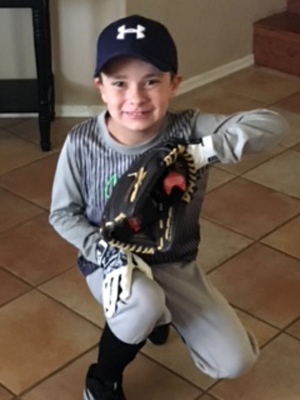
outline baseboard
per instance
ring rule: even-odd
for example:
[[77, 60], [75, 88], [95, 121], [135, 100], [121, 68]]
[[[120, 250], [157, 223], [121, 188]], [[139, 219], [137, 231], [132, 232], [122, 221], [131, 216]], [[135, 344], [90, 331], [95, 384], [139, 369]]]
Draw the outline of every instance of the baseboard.
[[80, 105], [76, 106], [68, 105], [56, 105], [56, 113], [57, 117], [91, 117], [97, 115], [106, 108], [103, 106], [99, 105], [94, 105], [90, 106]]
[[254, 56], [255, 55], [251, 54], [243, 58], [232, 62], [204, 73], [194, 77], [187, 79], [182, 82], [178, 91], [178, 95], [181, 95], [205, 85], [211, 83], [229, 75], [240, 70], [248, 67], [254, 64]]
[[[177, 95], [181, 95], [195, 89], [215, 81], [240, 70], [248, 67], [254, 64], [254, 55], [250, 53], [250, 55], [217, 68], [199, 75], [183, 81]], [[98, 105], [87, 106], [83, 105], [56, 105], [56, 117], [90, 117], [99, 114], [104, 108], [104, 106]], [[26, 113], [19, 114], [13, 113], [15, 114], [0, 114], [0, 118], [19, 118], [36, 117], [37, 113], [24, 114]]]

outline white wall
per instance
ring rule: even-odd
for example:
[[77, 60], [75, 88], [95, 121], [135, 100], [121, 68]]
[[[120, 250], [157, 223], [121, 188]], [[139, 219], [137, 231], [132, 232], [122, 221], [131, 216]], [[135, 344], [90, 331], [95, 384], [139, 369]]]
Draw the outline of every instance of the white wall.
[[[56, 92], [56, 103], [68, 105], [88, 104], [95, 104], [99, 103], [99, 97], [93, 86], [93, 78], [96, 42], [99, 32], [110, 22], [125, 15], [125, 0], [50, 0], [51, 14], [53, 58]], [[0, 9], [0, 79], [13, 78], [31, 78], [36, 76], [33, 43], [31, 13], [29, 9]]]
[[[95, 45], [99, 32], [111, 21], [127, 14], [139, 13], [159, 20], [167, 26], [178, 44], [180, 70], [185, 79], [200, 75], [206, 72], [249, 55], [252, 51], [252, 25], [253, 21], [285, 9], [287, 0], [50, 0], [53, 43], [53, 55], [56, 89], [56, 104], [73, 107], [73, 112], [93, 105], [99, 104], [99, 97], [93, 86], [93, 75], [95, 55]], [[35, 76], [35, 66], [33, 52], [32, 27], [30, 10], [25, 9], [0, 9], [0, 78], [26, 78]]]
[[139, 13], [162, 22], [169, 28], [178, 46], [180, 69], [186, 79], [247, 56], [252, 52], [252, 25], [254, 21], [284, 10], [286, 6], [287, 0], [162, 0], [149, 0], [145, 1], [135, 0], [126, 0], [127, 7], [126, 11], [128, 14]]

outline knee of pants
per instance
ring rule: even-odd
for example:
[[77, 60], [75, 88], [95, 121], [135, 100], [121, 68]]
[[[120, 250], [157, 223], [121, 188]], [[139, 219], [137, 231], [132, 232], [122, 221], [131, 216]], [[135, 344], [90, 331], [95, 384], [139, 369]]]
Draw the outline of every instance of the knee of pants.
[[214, 379], [234, 379], [239, 377], [245, 374], [250, 370], [257, 360], [259, 353], [259, 348], [254, 338], [249, 335], [250, 342], [251, 346], [247, 346], [234, 352], [234, 350], [229, 354], [220, 354], [218, 360], [207, 359], [205, 360], [198, 355], [192, 352], [192, 356], [194, 360], [195, 364], [200, 370]]
[[139, 343], [147, 338], [147, 337], [152, 331], [159, 320], [166, 311], [165, 298], [163, 290], [156, 282], [149, 279], [139, 272], [134, 272], [134, 277], [131, 294], [130, 298], [121, 304], [117, 312], [113, 317], [108, 319], [109, 324], [111, 329], [118, 338], [124, 342], [132, 344]]
[[250, 370], [257, 360], [258, 355], [252, 352], [252, 353], [243, 354], [232, 359], [230, 363], [228, 363], [227, 368], [220, 374], [219, 378], [228, 379], [234, 379], [239, 377], [245, 374]]
[[195, 363], [196, 367], [200, 369], [204, 373], [208, 375], [214, 379], [234, 379], [239, 377], [245, 374], [249, 371], [256, 361], [258, 356], [253, 353], [251, 354], [232, 357], [224, 362], [222, 366], [218, 365], [209, 365], [202, 361], [204, 360], [195, 359], [193, 356]]

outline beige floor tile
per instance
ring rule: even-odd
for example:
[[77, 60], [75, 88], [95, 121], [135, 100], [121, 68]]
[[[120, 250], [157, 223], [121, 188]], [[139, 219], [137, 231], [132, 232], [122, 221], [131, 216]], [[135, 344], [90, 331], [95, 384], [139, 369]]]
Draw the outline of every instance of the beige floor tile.
[[299, 144], [295, 146], [294, 145], [293, 150], [300, 152], [300, 144]]
[[287, 332], [293, 335], [299, 339], [300, 339], [300, 320], [299, 320], [295, 322], [291, 327], [287, 329]]
[[172, 329], [168, 342], [163, 346], [155, 346], [148, 344], [143, 348], [142, 352], [152, 359], [165, 366], [172, 371], [183, 377], [198, 387], [203, 389], [207, 389], [216, 381], [202, 373], [196, 368], [188, 352], [181, 339], [176, 332]]
[[245, 174], [244, 177], [253, 181], [264, 185], [289, 195], [300, 198], [300, 182], [299, 178], [300, 174], [300, 153], [292, 150], [288, 150]]
[[194, 90], [188, 93], [177, 96], [175, 99], [171, 100], [170, 105], [170, 111], [172, 112], [181, 111], [185, 109], [193, 108], [194, 106], [194, 100], [196, 96], [204, 90], [206, 90], [207, 86], [204, 86], [204, 87]]
[[85, 378], [89, 365], [95, 362], [97, 355], [94, 349], [78, 359], [57, 373], [47, 379], [23, 396], [23, 400], [58, 400], [62, 399], [67, 400], [82, 400], [82, 396]]
[[43, 211], [42, 209], [26, 201], [4, 189], [0, 187], [0, 233], [5, 231], [17, 225], [22, 223], [27, 220], [42, 213]]
[[229, 173], [213, 167], [210, 171], [209, 176], [207, 187], [207, 192], [208, 192], [214, 189], [235, 178], [235, 175]]
[[294, 113], [300, 113], [300, 91], [298, 91], [298, 92], [276, 103], [276, 107], [278, 107]]
[[283, 334], [263, 349], [261, 356], [256, 366], [246, 375], [236, 380], [230, 381], [224, 381], [215, 386], [211, 392], [223, 400], [295, 400], [299, 399], [300, 389], [300, 382], [299, 378], [300, 370], [300, 346], [298, 341]]
[[[25, 293], [31, 289], [31, 287], [24, 282], [17, 278], [13, 275], [6, 271], [1, 268], [0, 269], [0, 307], [4, 304]], [[1, 400], [1, 396], [0, 395], [0, 400]]]
[[36, 217], [15, 228], [1, 234], [0, 245], [0, 265], [6, 269], [11, 271], [33, 285], [37, 285], [71, 267], [76, 263], [77, 251], [69, 244], [60, 238], [48, 223], [48, 214], [44, 213]]
[[58, 156], [53, 154], [44, 158], [0, 177], [0, 185], [40, 206], [49, 209], [50, 207], [52, 185], [57, 162]]
[[46, 155], [40, 149], [38, 145], [31, 143], [20, 138], [6, 131], [0, 129], [0, 176], [15, 169], [25, 165], [29, 163], [39, 159]]
[[201, 392], [201, 391], [157, 364], [142, 356], [139, 356], [136, 361], [129, 366], [125, 379], [124, 387], [129, 400], [141, 399], [146, 400], [150, 400], [154, 399], [159, 400], [164, 400], [168, 399], [177, 400], [194, 400]]
[[12, 400], [14, 396], [8, 392], [8, 391], [1, 387], [0, 388], [0, 400]]
[[231, 114], [242, 111], [246, 111], [266, 107], [266, 103], [255, 100], [249, 98], [236, 93], [233, 93], [220, 86], [215, 86], [205, 90], [196, 97], [192, 99], [190, 103], [192, 107], [195, 107], [201, 110], [202, 112], [206, 112], [220, 114]]
[[236, 175], [240, 175], [261, 164], [265, 162], [284, 151], [285, 151], [285, 148], [279, 145], [276, 145], [265, 151], [261, 153], [245, 155], [240, 163], [234, 164], [216, 164], [216, 168], [229, 172]]
[[[88, 118], [56, 118], [54, 122], [52, 122], [51, 127], [50, 140], [51, 138], [52, 148], [53, 150], [63, 142], [67, 134], [74, 126]], [[17, 134], [17, 135], [32, 141], [38, 145], [40, 141], [40, 136], [38, 124], [38, 119], [34, 118], [26, 121], [25, 122], [9, 128], [10, 131]]]
[[280, 77], [289, 79], [299, 83], [300, 81], [300, 77], [295, 75], [290, 74], [277, 70], [275, 70], [271, 68], [259, 66], [253, 65], [252, 68], [262, 71], [265, 73]]
[[270, 107], [270, 109], [275, 111], [279, 113], [284, 117], [285, 117], [289, 125], [289, 130], [285, 135], [282, 140], [281, 139], [280, 145], [288, 148], [293, 146], [299, 143], [300, 141], [300, 115], [295, 113], [290, 112], [286, 110], [276, 107]]
[[233, 305], [279, 328], [284, 328], [296, 318], [300, 315], [300, 274], [299, 274], [300, 262], [261, 244], [255, 244], [224, 264], [209, 275], [212, 281], [215, 285]]
[[49, 281], [39, 287], [40, 290], [57, 300], [102, 328], [104, 327], [105, 321], [101, 305], [94, 299], [87, 286], [84, 278], [80, 273], [77, 267], [74, 267]]
[[228, 78], [223, 84], [226, 89], [231, 91], [253, 99], [267, 103], [273, 103], [285, 98], [295, 93], [300, 90], [300, 82], [284, 77], [277, 76], [257, 69], [253, 69], [244, 72], [238, 76], [232, 78]]
[[285, 195], [266, 187], [241, 178], [238, 178], [207, 194], [204, 203], [202, 211], [202, 216], [207, 219], [218, 224], [255, 239], [258, 239], [271, 231], [299, 213], [300, 202]]
[[273, 247], [289, 254], [300, 259], [300, 217], [297, 217], [274, 232], [262, 240], [262, 242], [267, 244]]
[[201, 242], [198, 257], [199, 264], [203, 270], [207, 272], [219, 265], [252, 243], [254, 242], [250, 239], [228, 230], [203, 219], [201, 219]]
[[[129, 366], [125, 373], [124, 388], [126, 399], [131, 400], [143, 399], [144, 400], [151, 400], [155, 399], [160, 400], [195, 400], [202, 392], [157, 364], [143, 356], [139, 355], [135, 361]], [[88, 365], [94, 361], [97, 354], [93, 351], [75, 361], [59, 373], [54, 375], [35, 388], [27, 394], [23, 396], [24, 400], [51, 400], [55, 399], [76, 400], [82, 400], [82, 395], [83, 383]]]
[[279, 330], [275, 328], [240, 310], [235, 309], [236, 312], [241, 321], [248, 331], [253, 333], [260, 347], [261, 347], [276, 335], [278, 334]]
[[26, 121], [28, 119], [26, 118], [0, 118], [0, 128], [7, 128], [12, 126], [17, 125]]
[[[200, 395], [199, 400], [216, 400], [216, 398], [208, 394], [205, 394], [201, 396]], [[196, 400], [198, 400], [197, 398]]]
[[96, 344], [99, 339], [99, 329], [95, 327], [62, 306], [39, 293], [32, 291], [2, 307], [0, 311], [1, 324], [0, 329], [1, 340], [0, 345], [1, 362], [0, 367], [0, 377], [2, 383], [15, 394], [19, 394], [84, 352]]

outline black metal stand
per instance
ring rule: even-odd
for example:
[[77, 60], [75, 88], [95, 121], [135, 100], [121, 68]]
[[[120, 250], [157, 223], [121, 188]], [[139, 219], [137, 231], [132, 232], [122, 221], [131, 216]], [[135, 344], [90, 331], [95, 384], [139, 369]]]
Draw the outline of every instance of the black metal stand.
[[50, 23], [49, 4], [49, 0], [0, 0], [0, 8], [32, 8], [32, 14], [34, 41], [37, 76], [37, 80], [0, 80], [0, 113], [31, 112], [38, 112], [39, 116], [40, 143], [43, 151], [49, 151], [51, 146], [50, 137], [50, 128], [51, 122], [55, 117], [55, 109], [54, 76], [52, 70], [51, 45], [51, 36]]

